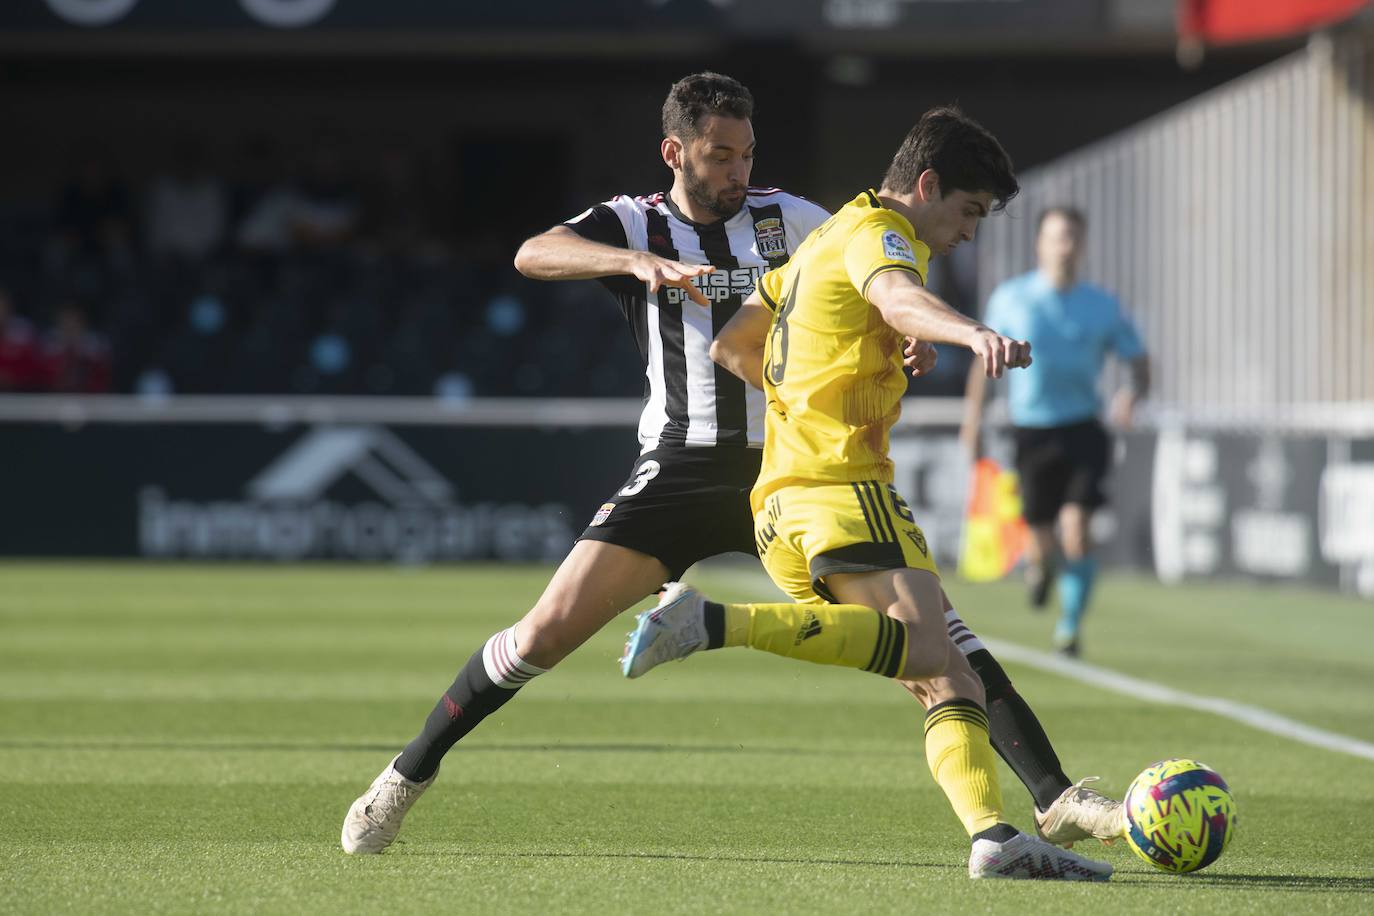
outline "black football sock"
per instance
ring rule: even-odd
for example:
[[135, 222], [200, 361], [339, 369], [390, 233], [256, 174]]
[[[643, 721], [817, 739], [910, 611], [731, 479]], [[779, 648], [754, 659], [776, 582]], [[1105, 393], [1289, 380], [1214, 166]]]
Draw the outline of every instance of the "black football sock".
[[471, 657], [429, 715], [420, 734], [407, 745], [393, 765], [407, 779], [421, 783], [435, 774], [444, 755], [484, 719], [509, 701], [524, 684], [546, 670], [523, 661], [515, 651], [514, 626], [496, 634]]
[[1014, 827], [1005, 823], [999, 823], [991, 827], [972, 835], [971, 840], [987, 839], [999, 843], [1003, 843], [1015, 837], [1019, 831]]
[[1071, 783], [1064, 773], [1054, 748], [1032, 709], [1016, 691], [1002, 667], [987, 649], [977, 649], [966, 657], [984, 684], [992, 745], [1030, 792], [1038, 810], [1045, 811]]
[[725, 613], [723, 604], [705, 600], [703, 613], [704, 619], [704, 624], [707, 635], [707, 649], [715, 649], [723, 647], [725, 642]]

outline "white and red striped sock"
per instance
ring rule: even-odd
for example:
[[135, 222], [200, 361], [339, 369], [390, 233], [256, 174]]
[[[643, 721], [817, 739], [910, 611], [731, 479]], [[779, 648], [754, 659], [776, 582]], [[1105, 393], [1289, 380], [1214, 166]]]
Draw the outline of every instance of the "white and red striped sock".
[[548, 669], [541, 668], [524, 661], [519, 655], [516, 648], [515, 627], [513, 626], [494, 634], [483, 647], [482, 660], [487, 676], [496, 686], [512, 690], [520, 688], [537, 675], [546, 673]]
[[398, 772], [415, 781], [427, 781], [437, 770], [441, 759], [455, 743], [516, 695], [521, 687], [547, 670], [526, 662], [517, 654], [514, 630], [513, 626], [492, 636], [479, 651], [473, 653], [453, 683], [432, 710], [420, 734], [406, 746], [394, 764]]
[[949, 636], [965, 657], [972, 653], [986, 648], [981, 641], [962, 620], [953, 608], [946, 611], [945, 616]]

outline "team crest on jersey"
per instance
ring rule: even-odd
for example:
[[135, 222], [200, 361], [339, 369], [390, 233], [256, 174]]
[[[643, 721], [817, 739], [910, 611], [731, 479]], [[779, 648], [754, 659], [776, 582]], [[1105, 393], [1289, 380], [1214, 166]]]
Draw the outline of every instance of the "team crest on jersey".
[[591, 527], [600, 526], [605, 522], [615, 507], [615, 504], [609, 503], [605, 503], [598, 509], [590, 523]]
[[885, 232], [882, 238], [884, 255], [887, 259], [892, 260], [906, 261], [914, 265], [916, 263], [913, 250], [908, 240], [898, 232], [890, 230]]
[[787, 253], [785, 231], [781, 218], [767, 217], [756, 221], [754, 228], [760, 256], [766, 259], [785, 257]]

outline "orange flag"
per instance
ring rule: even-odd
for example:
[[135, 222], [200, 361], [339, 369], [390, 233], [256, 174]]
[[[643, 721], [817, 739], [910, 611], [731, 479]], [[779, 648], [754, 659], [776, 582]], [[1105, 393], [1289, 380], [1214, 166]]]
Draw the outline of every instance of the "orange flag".
[[1015, 473], [1002, 468], [991, 458], [980, 458], [974, 465], [964, 526], [958, 569], [960, 576], [968, 581], [981, 582], [1000, 580], [1015, 567], [1023, 552], [1028, 536], [1028, 529], [1022, 517], [1019, 484]]

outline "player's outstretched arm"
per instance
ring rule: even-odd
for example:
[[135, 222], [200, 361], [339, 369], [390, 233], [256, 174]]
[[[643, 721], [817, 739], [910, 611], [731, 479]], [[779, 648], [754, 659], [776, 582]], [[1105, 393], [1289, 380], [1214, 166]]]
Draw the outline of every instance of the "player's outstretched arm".
[[517, 252], [513, 264], [522, 275], [536, 280], [559, 280], [590, 279], [621, 275], [633, 276], [647, 283], [649, 292], [656, 292], [663, 286], [674, 286], [684, 289], [693, 301], [706, 307], [710, 303], [691, 281], [693, 277], [712, 272], [714, 268], [708, 265], [691, 265], [666, 259], [648, 252], [621, 248], [586, 239], [564, 226], [558, 226], [525, 241]]
[[772, 319], [772, 313], [764, 304], [756, 291], [748, 297], [737, 312], [722, 328], [710, 346], [711, 359], [755, 388], [762, 388], [765, 343]]
[[997, 378], [1007, 369], [1029, 366], [1031, 360], [1029, 343], [1002, 336], [976, 321], [963, 315], [923, 287], [916, 275], [908, 270], [887, 270], [875, 277], [867, 288], [866, 297], [879, 311], [886, 323], [900, 334], [934, 343], [947, 343], [967, 347], [982, 359], [986, 377]]

